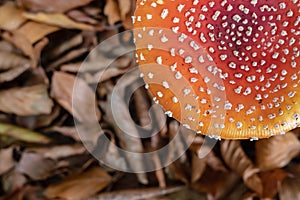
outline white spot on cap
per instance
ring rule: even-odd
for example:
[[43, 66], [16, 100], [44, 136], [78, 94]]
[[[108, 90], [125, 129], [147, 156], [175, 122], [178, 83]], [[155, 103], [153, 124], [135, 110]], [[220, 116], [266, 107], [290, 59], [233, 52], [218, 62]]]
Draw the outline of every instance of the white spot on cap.
[[167, 9], [163, 9], [162, 13], [161, 14], [161, 18], [164, 19], [168, 16], [169, 10]]

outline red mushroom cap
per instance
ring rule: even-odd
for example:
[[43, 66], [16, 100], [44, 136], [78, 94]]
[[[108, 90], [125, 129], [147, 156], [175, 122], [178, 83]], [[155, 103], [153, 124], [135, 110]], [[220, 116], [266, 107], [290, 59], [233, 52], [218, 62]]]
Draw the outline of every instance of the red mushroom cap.
[[155, 100], [163, 106], [168, 114], [195, 131], [208, 135], [231, 139], [262, 138], [284, 133], [300, 125], [300, 85], [299, 51], [300, 45], [300, 4], [299, 0], [207, 0], [138, 0], [134, 21], [137, 56], [141, 71]]

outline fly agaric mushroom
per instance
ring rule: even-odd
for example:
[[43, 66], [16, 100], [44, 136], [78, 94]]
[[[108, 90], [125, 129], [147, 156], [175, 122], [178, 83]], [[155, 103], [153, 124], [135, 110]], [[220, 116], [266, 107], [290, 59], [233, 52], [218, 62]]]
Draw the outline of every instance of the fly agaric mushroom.
[[[273, 135], [282, 134], [300, 125], [299, 117], [300, 111], [300, 71], [299, 67], [300, 29], [300, 2], [296, 0], [250, 0], [246, 1], [238, 0], [138, 0], [135, 15], [133, 19], [137, 57], [143, 77], [156, 102], [161, 104], [169, 115], [182, 122], [195, 131], [208, 135], [213, 135], [209, 126], [220, 130], [217, 137], [230, 139], [265, 138]], [[184, 78], [189, 84], [190, 89], [176, 81]], [[182, 116], [182, 110], [194, 111], [192, 116]], [[217, 117], [223, 120], [221, 124], [216, 123], [212, 124], [212, 120]], [[217, 93], [226, 94], [219, 98]], [[216, 109], [223, 110], [219, 115]], [[174, 93], [174, 89], [181, 91]], [[160, 64], [160, 68], [155, 66]], [[180, 100], [185, 102], [180, 104]], [[196, 121], [197, 125], [192, 124]], [[192, 105], [189, 101], [193, 101]]]

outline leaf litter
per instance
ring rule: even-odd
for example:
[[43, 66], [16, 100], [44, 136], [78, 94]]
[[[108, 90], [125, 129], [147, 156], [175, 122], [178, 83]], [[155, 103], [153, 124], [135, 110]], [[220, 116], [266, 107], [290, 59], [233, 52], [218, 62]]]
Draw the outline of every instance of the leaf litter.
[[[284, 135], [257, 141], [220, 141], [205, 158], [200, 158], [200, 149], [205, 137], [198, 135], [193, 139], [191, 132], [181, 128], [175, 120], [166, 117], [162, 111], [154, 106], [150, 94], [142, 87], [133, 92], [132, 97], [127, 96], [139, 83], [136, 74], [128, 76], [116, 96], [119, 102], [115, 105], [122, 123], [135, 137], [129, 137], [118, 128], [109, 105], [113, 89], [122, 76], [136, 66], [134, 53], [128, 53], [112, 60], [111, 55], [118, 55], [133, 47], [126, 39], [127, 35], [107, 44], [105, 50], [93, 51], [83, 67], [81, 65], [87, 54], [101, 42], [123, 30], [132, 29], [131, 16], [134, 12], [135, 0], [85, 0], [63, 1], [14, 0], [0, 2], [0, 200], [21, 199], [45, 200], [50, 199], [163, 199], [299, 199], [300, 169], [300, 128], [296, 129]], [[142, 171], [147, 167], [141, 157], [127, 157], [121, 154], [116, 147], [136, 152], [152, 152], [163, 147], [175, 138], [173, 145], [169, 145], [166, 160], [161, 160], [158, 154], [154, 154], [151, 164], [157, 167], [157, 171], [135, 174], [125, 173], [104, 165], [91, 155], [86, 148], [92, 149], [116, 165]], [[76, 75], [80, 89], [77, 99], [82, 105], [72, 108], [72, 95]], [[90, 113], [95, 111], [101, 129], [83, 124], [90, 121]], [[141, 139], [136, 125], [154, 133], [149, 139]], [[161, 166], [166, 161], [171, 160], [182, 153], [181, 157], [168, 166]], [[110, 144], [100, 143], [101, 136], [110, 138]], [[185, 152], [185, 145], [193, 140], [192, 145]], [[96, 105], [91, 104], [90, 98], [96, 101]], [[78, 135], [77, 130], [87, 135]], [[125, 104], [129, 97], [130, 105]], [[96, 86], [96, 95], [92, 92]], [[78, 124], [75, 128], [74, 118]], [[173, 137], [180, 133], [180, 137]]]

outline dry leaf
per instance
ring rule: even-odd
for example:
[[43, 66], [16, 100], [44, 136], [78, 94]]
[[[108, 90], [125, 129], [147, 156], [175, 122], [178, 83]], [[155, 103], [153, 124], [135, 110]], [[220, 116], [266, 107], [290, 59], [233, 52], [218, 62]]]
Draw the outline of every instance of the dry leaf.
[[271, 170], [276, 168], [280, 168], [286, 166], [300, 151], [300, 143], [298, 139], [293, 132], [289, 132], [284, 135], [275, 136], [267, 139], [263, 139], [256, 142], [256, 160], [257, 164], [261, 170]]
[[287, 178], [287, 179], [283, 181], [282, 186], [280, 188], [279, 194], [280, 200], [299, 200], [300, 198], [300, 192], [299, 188], [300, 184], [300, 178], [298, 177], [296, 178]]
[[[8, 173], [4, 174], [2, 179], [3, 179], [2, 187], [4, 191], [7, 194], [13, 193], [17, 190], [21, 188], [26, 184], [27, 180], [24, 175], [23, 175], [15, 170], [13, 170]], [[10, 198], [6, 200], [13, 200]]]
[[[76, 127], [62, 127], [54, 126], [49, 129], [49, 131], [55, 131], [61, 133], [61, 134], [66, 136], [69, 137], [73, 138], [76, 141], [82, 141], [78, 134], [77, 129], [76, 131]], [[97, 140], [98, 137], [94, 138]]]
[[132, 29], [133, 25], [132, 24], [132, 18], [134, 10], [134, 0], [118, 0], [119, 5], [120, 9], [120, 14], [122, 19], [123, 25], [127, 30], [130, 29]]
[[2, 175], [14, 166], [15, 164], [13, 157], [13, 149], [11, 146], [10, 148], [4, 149], [0, 149], [0, 176]]
[[16, 29], [23, 23], [27, 20], [27, 19], [22, 16], [22, 14], [23, 10], [17, 8], [13, 2], [6, 2], [5, 4], [0, 7], [0, 29], [5, 29], [3, 30], [11, 31]]
[[207, 196], [207, 199], [226, 199], [226, 198], [231, 191], [235, 188], [239, 181], [239, 177], [234, 173], [226, 173], [219, 171], [215, 171], [207, 167], [205, 172], [202, 176], [200, 180], [193, 184], [192, 186], [196, 191], [205, 192]]
[[94, 168], [90, 170], [79, 175], [75, 175], [68, 178], [57, 184], [51, 185], [45, 190], [44, 194], [49, 198], [62, 198], [68, 200], [82, 200], [86, 199], [90, 197], [99, 191], [105, 188], [111, 182], [111, 178], [105, 171], [100, 168]]
[[54, 48], [52, 50], [48, 51], [47, 58], [51, 60], [51, 59], [56, 58], [62, 55], [63, 54], [65, 54], [72, 49], [76, 48], [77, 47], [83, 43], [83, 36], [80, 34], [71, 37], [67, 37], [65, 38], [63, 43], [56, 44]]
[[53, 104], [52, 100], [48, 96], [47, 85], [36, 85], [34, 86], [8, 89], [0, 92], [0, 110], [7, 113], [11, 113], [23, 116], [33, 115], [46, 114], [50, 114]]
[[121, 21], [121, 16], [119, 8], [118, 1], [116, 0], [107, 0], [106, 5], [105, 3], [104, 14], [108, 17], [108, 21], [110, 25], [114, 25], [117, 22]]
[[281, 169], [276, 169], [271, 171], [265, 172], [261, 174], [261, 178], [263, 182], [264, 187], [263, 196], [264, 198], [268, 198], [272, 199], [275, 198], [276, 195], [281, 184], [281, 183], [288, 175], [286, 172]]
[[15, 52], [15, 47], [9, 42], [4, 40], [0, 40], [0, 51], [9, 52]]
[[[23, 57], [16, 54], [10, 52], [0, 51], [0, 70], [3, 72], [0, 72], [0, 83], [13, 80], [24, 72], [29, 69], [31, 65], [29, 60]], [[2, 71], [5, 70], [7, 71]]]
[[70, 1], [54, 0], [42, 0], [44, 1], [36, 0], [17, 0], [18, 4], [23, 7], [24, 7], [28, 10], [35, 12], [40, 12], [38, 11], [45, 12], [62, 13], [75, 8], [86, 5], [92, 1], [90, 0], [74, 0]]
[[202, 176], [206, 168], [206, 161], [205, 159], [201, 159], [195, 154], [194, 153], [192, 157], [192, 161], [191, 178], [191, 182], [194, 183], [199, 180]]
[[50, 140], [45, 136], [39, 133], [26, 129], [22, 128], [12, 125], [8, 124], [0, 123], [0, 136], [2, 135], [12, 137], [18, 140], [31, 143], [43, 143], [41, 144], [49, 143]]
[[98, 21], [95, 19], [86, 14], [86, 13], [79, 10], [72, 10], [67, 13], [69, 17], [70, 17], [76, 21], [79, 22], [84, 23], [88, 23], [94, 25], [98, 24]]
[[177, 187], [171, 187], [163, 189], [159, 188], [136, 189], [128, 190], [124, 190], [112, 192], [109, 192], [101, 194], [94, 198], [92, 199], [97, 200], [135, 200], [150, 199], [155, 200], [153, 199], [158, 199], [159, 197], [174, 193], [175, 193], [184, 189], [181, 185]]
[[26, 152], [22, 154], [21, 159], [17, 165], [16, 168], [17, 171], [30, 177], [31, 179], [36, 180], [42, 180], [52, 175], [52, 174], [55, 168], [56, 170], [56, 165], [54, 161], [46, 158], [41, 155], [40, 155], [36, 153]]
[[12, 52], [9, 52], [0, 50], [0, 69], [1, 71], [10, 69], [11, 68], [27, 64], [29, 63], [28, 59], [24, 58], [24, 57]]
[[49, 25], [45, 24], [37, 23], [38, 22], [29, 21], [19, 28], [19, 29], [15, 31], [25, 36], [31, 44], [33, 44], [47, 35], [56, 31], [60, 29], [59, 27]]
[[32, 130], [43, 127], [48, 126], [53, 122], [53, 120], [57, 118], [60, 114], [60, 110], [58, 106], [55, 106], [52, 112], [48, 115], [30, 116], [24, 116], [26, 117], [18, 116], [16, 119], [17, 123], [29, 129], [33, 129]]
[[10, 70], [0, 73], [0, 83], [3, 82], [11, 81], [18, 77], [20, 75], [28, 69], [30, 68], [30, 64], [25, 64], [25, 65], [17, 67], [11, 68]]
[[27, 151], [34, 152], [40, 155], [45, 158], [49, 158], [53, 160], [58, 160], [58, 159], [66, 157], [73, 156], [86, 153], [86, 151], [85, 147], [81, 144], [76, 144], [74, 145], [64, 145], [49, 147], [32, 148], [28, 148]]
[[23, 13], [23, 16], [28, 19], [38, 22], [50, 25], [58, 26], [62, 28], [71, 29], [89, 30], [93, 30], [94, 29], [93, 26], [92, 26], [85, 24], [76, 22], [72, 20], [65, 15], [61, 13], [56, 13], [50, 14], [44, 13], [38, 12], [40, 13]]
[[236, 172], [241, 176], [242, 176], [244, 181], [245, 185], [254, 191], [261, 195], [263, 191], [263, 187], [262, 182], [260, 178], [257, 173], [259, 172], [259, 169], [255, 167], [251, 160], [249, 159], [243, 150], [241, 146], [239, 141], [235, 141], [225, 140], [221, 142], [221, 153], [223, 158], [225, 162], [232, 170]]
[[[118, 138], [122, 141], [120, 145], [124, 150], [128, 150], [130, 152], [142, 153], [144, 151], [142, 143], [140, 138], [140, 134], [136, 128], [135, 123], [131, 117], [128, 107], [127, 103], [125, 101], [125, 96], [127, 92], [126, 88], [138, 79], [138, 72], [137, 70], [128, 75], [128, 79], [127, 77], [119, 86], [114, 88], [115, 89], [113, 99], [112, 94], [113, 89], [111, 85], [106, 86], [110, 92], [108, 95], [106, 104], [104, 109], [105, 109], [107, 116], [107, 121], [114, 126], [115, 131]], [[145, 170], [144, 160], [142, 155], [137, 154], [136, 156], [127, 156], [129, 164], [133, 171], [141, 172], [142, 173], [137, 173], [137, 177], [141, 183], [146, 184], [149, 182], [145, 173], [143, 173]], [[118, 111], [118, 115], [113, 115], [112, 108], [114, 108], [114, 111]]]
[[[68, 111], [76, 118], [81, 122], [89, 122], [92, 116], [96, 115], [98, 120], [100, 119], [100, 112], [98, 108], [94, 103], [95, 95], [91, 88], [82, 80], [78, 77], [76, 81], [76, 77], [72, 75], [60, 72], [55, 72], [52, 78], [51, 96], [63, 107]], [[75, 79], [77, 84], [76, 87], [76, 91], [73, 91], [75, 85]], [[72, 109], [72, 103], [74, 104]]]
[[36, 68], [38, 64], [38, 61], [39, 57], [37, 53], [34, 48], [30, 42], [24, 35], [19, 33], [16, 31], [15, 31], [11, 33], [11, 34], [7, 32], [3, 33], [2, 36], [4, 38], [12, 43], [24, 53], [24, 55], [28, 56], [31, 59], [32, 63], [32, 68]]

